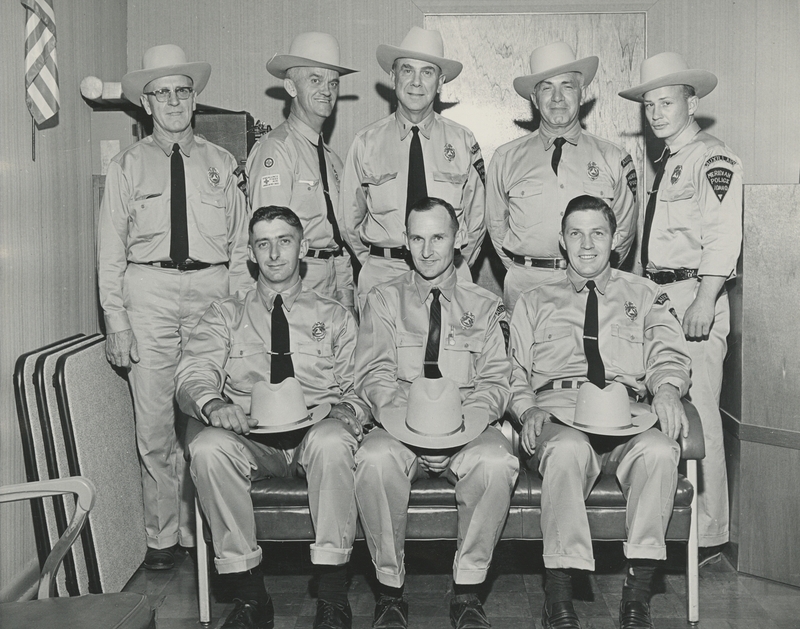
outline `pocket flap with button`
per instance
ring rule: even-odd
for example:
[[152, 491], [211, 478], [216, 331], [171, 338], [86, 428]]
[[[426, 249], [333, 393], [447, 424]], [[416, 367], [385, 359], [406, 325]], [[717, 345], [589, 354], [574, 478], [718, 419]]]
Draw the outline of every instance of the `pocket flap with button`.
[[644, 338], [642, 329], [638, 327], [630, 327], [613, 324], [611, 327], [612, 336], [629, 342], [642, 344], [644, 342]]
[[482, 352], [485, 342], [485, 332], [482, 330], [474, 331], [458, 330], [451, 334], [447, 333], [444, 329], [440, 341], [442, 347], [450, 351], [465, 351], [477, 353]]
[[614, 191], [611, 182], [595, 181], [597, 182], [585, 182], [583, 187], [586, 194], [595, 197], [607, 199], [612, 199]]
[[365, 173], [362, 182], [363, 185], [371, 185], [378, 186], [388, 181], [392, 180], [396, 178], [398, 174], [397, 172], [390, 172], [388, 173], [374, 175], [369, 173]]
[[449, 183], [461, 187], [467, 182], [467, 174], [462, 173], [434, 171], [432, 175], [434, 181]]
[[570, 336], [573, 330], [572, 326], [553, 326], [534, 331], [534, 342], [538, 344], [552, 342]]
[[425, 340], [422, 335], [407, 333], [399, 333], [397, 336], [397, 347], [422, 347]]
[[687, 200], [693, 198], [695, 194], [694, 186], [689, 181], [689, 185], [685, 185], [681, 187], [669, 186], [659, 191], [659, 199], [668, 202], [673, 202]]
[[542, 194], [543, 190], [543, 183], [539, 181], [533, 181], [527, 180], [518, 183], [511, 187], [508, 193], [509, 198], [525, 198]]
[[331, 343], [322, 341], [314, 341], [316, 342], [298, 343], [292, 343], [293, 350], [300, 354], [322, 357], [329, 357], [333, 355], [333, 349]]
[[250, 356], [260, 353], [266, 353], [268, 350], [263, 343], [240, 343], [231, 345], [230, 358], [238, 358]]

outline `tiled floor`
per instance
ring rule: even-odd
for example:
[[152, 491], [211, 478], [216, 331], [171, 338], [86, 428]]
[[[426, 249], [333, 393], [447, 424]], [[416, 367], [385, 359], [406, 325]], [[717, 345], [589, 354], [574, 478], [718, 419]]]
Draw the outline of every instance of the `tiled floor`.
[[[700, 629], [800, 629], [800, 589], [738, 574], [726, 560], [700, 570]], [[485, 594], [485, 609], [495, 629], [541, 629], [542, 583], [541, 544], [502, 541], [498, 547]], [[406, 558], [408, 574], [406, 583], [411, 629], [447, 629], [450, 576], [454, 544], [449, 542], [409, 543]], [[311, 628], [315, 611], [314, 582], [306, 544], [265, 544], [264, 579], [275, 603], [276, 615], [275, 629]], [[195, 564], [191, 556], [181, 553], [174, 571], [155, 573], [138, 570], [125, 590], [147, 593], [157, 609], [157, 629], [177, 629], [198, 628]], [[599, 555], [608, 555], [607, 568], [599, 567], [596, 573], [576, 585], [576, 608], [585, 629], [616, 629], [617, 611], [624, 571], [615, 562], [621, 551], [616, 545], [607, 544], [597, 549]], [[685, 579], [679, 567], [661, 574], [651, 603], [656, 629], [686, 628]], [[350, 600], [354, 615], [353, 629], [370, 629], [374, 604], [374, 573], [363, 542], [356, 545], [351, 566]], [[212, 595], [212, 628], [220, 627], [232, 606], [219, 591]], [[679, 564], [682, 547], [669, 548], [675, 565]]]

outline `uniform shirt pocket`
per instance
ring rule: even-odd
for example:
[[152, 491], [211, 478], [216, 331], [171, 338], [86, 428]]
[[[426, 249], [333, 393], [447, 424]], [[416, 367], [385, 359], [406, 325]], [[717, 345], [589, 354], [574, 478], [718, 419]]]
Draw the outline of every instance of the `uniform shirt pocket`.
[[696, 222], [700, 220], [700, 216], [696, 211], [697, 204], [695, 198], [696, 189], [690, 180], [680, 185], [670, 185], [659, 191], [659, 199], [666, 204], [666, 212], [656, 212], [654, 219], [655, 224], [660, 224], [670, 229], [680, 229], [687, 230], [696, 227]]
[[232, 345], [228, 359], [225, 365], [225, 370], [232, 387], [244, 393], [250, 393], [254, 384], [259, 381], [268, 380], [270, 371], [268, 356], [268, 350], [263, 343], [241, 343]]
[[[552, 373], [560, 371], [567, 363], [573, 352], [575, 344], [572, 338], [575, 328], [571, 326], [550, 326], [534, 331], [534, 338], [536, 371], [540, 373]], [[525, 367], [530, 368], [532, 364]]]
[[223, 192], [211, 194], [203, 194], [200, 198], [201, 203], [196, 206], [197, 216], [197, 224], [201, 233], [209, 239], [227, 238], [227, 223], [226, 214], [227, 200]]
[[512, 227], [512, 232], [514, 226], [529, 227], [541, 222], [541, 212], [546, 209], [541, 207], [541, 196], [543, 192], [543, 185], [541, 181], [525, 180], [513, 185], [508, 192], [509, 202], [509, 217]]
[[421, 335], [408, 333], [402, 333], [397, 335], [397, 375], [398, 379], [410, 382], [416, 379], [422, 373], [424, 357], [426, 338]]
[[331, 342], [319, 341], [292, 343], [292, 349], [295, 354], [295, 359], [293, 363], [296, 371], [300, 369], [306, 370], [310, 374], [314, 374], [314, 377], [319, 377], [320, 373], [332, 373], [334, 365], [334, 355]]
[[586, 194], [594, 197], [601, 198], [608, 202], [613, 202], [614, 187], [610, 181], [595, 181], [591, 182], [585, 182], [583, 187]]
[[169, 198], [161, 194], [141, 196], [131, 201], [129, 208], [130, 234], [133, 240], [149, 241], [156, 236], [166, 234], [169, 230], [170, 225], [169, 220], [170, 215]]
[[372, 200], [371, 211], [376, 214], [384, 214], [398, 207], [398, 202], [397, 198], [398, 192], [397, 187], [394, 183], [398, 174], [396, 171], [377, 174], [365, 173], [362, 181], [362, 185], [365, 189], [365, 194]]
[[437, 171], [433, 171], [432, 176], [433, 181], [428, 191], [430, 196], [444, 199], [457, 209], [461, 208], [463, 189], [467, 180], [467, 175], [462, 173]]
[[439, 357], [440, 369], [444, 375], [448, 377], [461, 387], [474, 387], [477, 361], [483, 351], [485, 343], [485, 330], [452, 330], [448, 332], [445, 328], [440, 339], [440, 353]]
[[611, 324], [611, 331], [612, 340], [610, 355], [606, 356], [601, 347], [601, 356], [611, 364], [618, 368], [621, 373], [638, 376], [644, 373], [644, 350], [643, 346], [644, 340], [643, 330], [639, 327], [616, 324]]

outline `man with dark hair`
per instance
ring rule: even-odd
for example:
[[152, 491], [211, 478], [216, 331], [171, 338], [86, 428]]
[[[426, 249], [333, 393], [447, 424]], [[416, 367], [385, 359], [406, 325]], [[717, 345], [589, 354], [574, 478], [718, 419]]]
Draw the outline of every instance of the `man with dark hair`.
[[[453, 569], [454, 593], [450, 609], [451, 624], [457, 629], [482, 629], [490, 626], [477, 595], [478, 586], [485, 580], [493, 550], [503, 528], [518, 470], [518, 460], [505, 436], [494, 425], [503, 414], [509, 397], [509, 367], [501, 324], [505, 322], [504, 306], [496, 296], [457, 275], [452, 259], [466, 237], [452, 206], [442, 199], [423, 199], [412, 207], [406, 220], [405, 241], [415, 269], [370, 291], [363, 311], [356, 352], [357, 393], [370, 403], [375, 418], [381, 426], [368, 434], [356, 455], [356, 494], [360, 517], [379, 582], [380, 597], [375, 610], [374, 629], [405, 629], [408, 625], [408, 605], [403, 596], [404, 577], [404, 537], [411, 484], [418, 478], [443, 475], [454, 484], [458, 506], [459, 540]], [[440, 431], [441, 414], [413, 403], [415, 389], [436, 390], [435, 400], [451, 393], [466, 419], [452, 431]], [[417, 426], [411, 433], [401, 427], [413, 423]], [[456, 411], [456, 425], [463, 415]]]
[[98, 274], [99, 296], [105, 319], [107, 359], [115, 366], [128, 368], [136, 420], [136, 435], [141, 464], [147, 550], [143, 566], [156, 571], [174, 566], [174, 552], [178, 545], [194, 546], [193, 503], [191, 486], [176, 431], [174, 375], [181, 351], [197, 321], [212, 301], [253, 286], [246, 264], [247, 213], [245, 200], [237, 186], [236, 162], [229, 152], [193, 134], [191, 122], [198, 94], [205, 88], [211, 72], [209, 63], [187, 62], [184, 51], [174, 44], [151, 47], [144, 54], [143, 69], [127, 73], [122, 80], [124, 95], [152, 117], [154, 133], [122, 151], [109, 163], [98, 227]]
[[702, 420], [705, 443], [705, 458], [699, 462], [698, 525], [701, 565], [720, 560], [722, 547], [729, 539], [729, 500], [722, 423], [719, 404], [730, 323], [730, 309], [725, 281], [734, 276], [742, 242], [743, 172], [740, 159], [722, 141], [702, 130], [694, 118], [700, 99], [715, 89], [718, 79], [709, 71], [689, 68], [685, 60], [677, 53], [665, 52], [645, 60], [641, 67], [641, 85], [619, 93], [623, 98], [644, 103], [644, 113], [656, 137], [664, 140], [666, 147], [660, 159], [643, 220], [640, 262], [645, 276], [666, 288], [681, 320], [692, 360], [692, 382], [689, 394]]
[[395, 279], [410, 269], [410, 258], [403, 240], [405, 219], [411, 206], [421, 199], [430, 196], [444, 199], [454, 207], [465, 235], [454, 264], [462, 278], [472, 280], [469, 268], [476, 260], [485, 234], [484, 213], [484, 164], [478, 143], [470, 130], [434, 111], [435, 101], [444, 84], [455, 79], [463, 69], [460, 62], [445, 58], [442, 36], [438, 31], [424, 29], [414, 26], [399, 46], [380, 45], [376, 52], [379, 65], [389, 74], [397, 101], [397, 112], [369, 125], [357, 133], [346, 159], [340, 206], [342, 234], [362, 264], [358, 282], [358, 308], [363, 307], [368, 292], [373, 286]]
[[[568, 256], [567, 272], [520, 295], [511, 321], [510, 348], [512, 363], [512, 412], [521, 422], [521, 446], [529, 457], [528, 466], [542, 474], [542, 525], [546, 579], [542, 623], [545, 629], [580, 629], [580, 623], [572, 603], [572, 576], [577, 570], [594, 571], [591, 536], [584, 502], [601, 471], [615, 472], [627, 500], [625, 555], [629, 562], [620, 605], [620, 629], [652, 628], [649, 609], [652, 577], [658, 560], [666, 559], [665, 532], [672, 512], [680, 450], [676, 440], [689, 429], [680, 399], [688, 390], [690, 361], [686, 344], [666, 293], [649, 280], [610, 268], [610, 255], [619, 238], [610, 206], [603, 200], [584, 195], [568, 202], [559, 239]], [[652, 406], [642, 403], [652, 394]]]
[[619, 234], [615, 247], [616, 265], [624, 261], [633, 242], [635, 234], [637, 177], [632, 159], [623, 149], [582, 129], [579, 117], [584, 91], [594, 78], [600, 60], [595, 56], [577, 59], [571, 47], [562, 41], [536, 48], [530, 55], [531, 74], [514, 79], [514, 87], [519, 95], [532, 101], [541, 118], [539, 129], [533, 133], [507, 143], [495, 152], [487, 176], [486, 222], [495, 249], [508, 270], [504, 283], [505, 306], [511, 311], [522, 292], [561, 273], [566, 265], [559, 248], [558, 227], [562, 210], [571, 198], [585, 194], [603, 198], [616, 214]]
[[348, 252], [344, 248], [336, 213], [339, 200], [340, 179], [343, 169], [341, 159], [324, 143], [322, 130], [326, 121], [332, 114], [338, 98], [340, 77], [356, 71], [340, 65], [338, 40], [326, 33], [306, 32], [294, 37], [287, 55], [274, 55], [267, 64], [267, 71], [281, 80], [292, 100], [288, 119], [259, 140], [250, 153], [247, 163], [249, 202], [253, 208], [271, 205], [289, 206], [301, 219], [309, 248], [301, 265], [301, 275], [306, 286], [324, 295], [335, 299], [350, 309], [354, 309], [353, 272]]
[[[346, 591], [346, 569], [355, 535], [357, 515], [353, 487], [354, 456], [369, 412], [354, 391], [354, 356], [357, 328], [353, 317], [342, 305], [303, 286], [298, 268], [308, 249], [300, 219], [289, 208], [272, 206], [257, 209], [250, 223], [249, 257], [259, 268], [257, 287], [248, 293], [213, 303], [195, 328], [185, 348], [176, 374], [177, 398], [182, 410], [206, 425], [188, 444], [191, 474], [212, 533], [216, 568], [238, 599], [223, 628], [273, 628], [273, 606], [258, 570], [262, 553], [256, 541], [253, 510], [249, 492], [252, 481], [271, 476], [305, 475], [309, 486], [309, 504], [317, 538], [310, 551], [320, 579], [315, 629], [350, 629], [352, 617]], [[277, 385], [293, 379], [299, 382], [307, 406], [314, 408], [330, 405], [329, 415], [310, 428], [255, 436], [250, 433], [260, 423], [251, 414], [251, 393], [265, 380]]]

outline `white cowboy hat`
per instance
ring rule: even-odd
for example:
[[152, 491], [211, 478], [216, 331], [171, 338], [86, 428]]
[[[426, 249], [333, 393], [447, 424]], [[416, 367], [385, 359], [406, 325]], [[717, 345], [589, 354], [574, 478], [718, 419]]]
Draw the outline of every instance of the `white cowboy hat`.
[[[630, 436], [643, 432], [651, 427], [658, 421], [658, 417], [651, 409], [650, 405], [636, 402], [631, 403], [625, 386], [617, 382], [612, 383], [601, 389], [590, 382], [584, 382], [576, 393], [574, 389], [561, 389], [562, 395], [547, 395], [547, 402], [539, 404], [540, 408], [552, 414], [562, 422], [586, 433], [613, 436]], [[577, 399], [572, 405], [567, 398], [575, 400], [576, 395]]]
[[619, 96], [629, 100], [642, 102], [645, 93], [651, 90], [670, 85], [688, 85], [694, 87], [697, 98], [702, 98], [711, 92], [717, 85], [717, 77], [709, 71], [698, 69], [689, 69], [685, 60], [680, 54], [672, 52], [665, 52], [653, 56], [643, 61], [640, 70], [640, 84], [635, 87], [619, 92]]
[[296, 430], [313, 424], [326, 417], [330, 412], [332, 406], [328, 403], [322, 403], [309, 411], [306, 405], [301, 385], [294, 377], [289, 377], [280, 383], [274, 384], [264, 381], [257, 382], [253, 387], [251, 398], [251, 417], [260, 421], [257, 427], [250, 429], [254, 433], [280, 433]]
[[293, 40], [287, 55], [280, 55], [276, 54], [267, 62], [266, 67], [270, 74], [281, 79], [285, 79], [287, 70], [293, 67], [315, 67], [324, 68], [336, 71], [342, 76], [356, 72], [356, 70], [340, 66], [340, 57], [339, 44], [336, 38], [329, 34], [318, 32], [305, 32], [297, 35]]
[[518, 94], [524, 98], [529, 99], [537, 84], [546, 79], [569, 72], [579, 72], [582, 76], [585, 87], [594, 79], [600, 59], [595, 55], [577, 60], [573, 50], [568, 44], [561, 42], [555, 42], [535, 49], [530, 56], [530, 62], [531, 74], [515, 78], [513, 82], [514, 87]]
[[398, 47], [391, 46], [383, 44], [379, 45], [376, 51], [376, 55], [378, 62], [385, 72], [390, 73], [395, 60], [399, 58], [407, 58], [430, 62], [438, 66], [445, 77], [445, 82], [449, 82], [457, 77], [464, 67], [460, 62], [442, 57], [444, 53], [441, 32], [434, 30], [429, 30], [413, 26]]
[[155, 79], [167, 76], [180, 75], [186, 76], [192, 79], [195, 93], [199, 94], [205, 87], [211, 74], [211, 64], [204, 62], [187, 62], [185, 53], [179, 46], [171, 44], [152, 46], [144, 53], [141, 70], [132, 71], [123, 76], [121, 83], [123, 92], [126, 98], [137, 105], [141, 105], [141, 95], [146, 85]]
[[430, 379], [421, 377], [412, 383], [408, 395], [407, 408], [393, 407], [384, 411], [378, 419], [384, 428], [393, 436], [402, 442], [414, 446], [430, 449], [443, 449], [461, 446], [473, 440], [488, 426], [490, 418], [486, 411], [473, 408], [462, 408], [460, 392], [454, 382], [447, 378]]

